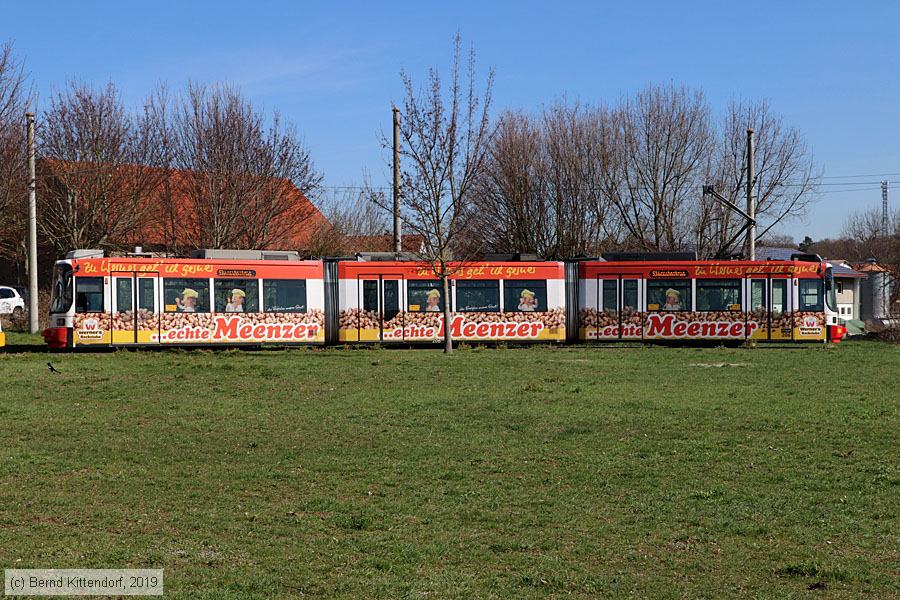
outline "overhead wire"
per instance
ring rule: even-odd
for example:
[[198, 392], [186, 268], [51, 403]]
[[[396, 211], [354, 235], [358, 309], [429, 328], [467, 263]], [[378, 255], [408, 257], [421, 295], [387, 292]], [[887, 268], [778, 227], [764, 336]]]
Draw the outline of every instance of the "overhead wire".
[[[884, 180], [860, 181], [819, 181], [823, 179], [843, 179], [900, 175], [900, 173], [876, 173], [870, 174], [831, 176], [823, 176], [812, 178], [809, 182], [795, 183], [782, 183], [782, 187], [812, 187], [845, 188], [843, 189], [817, 189], [818, 194], [863, 192], [880, 190]], [[334, 192], [359, 192], [375, 190], [384, 191], [392, 190], [392, 186], [382, 185], [320, 185], [317, 189]], [[60, 169], [61, 173], [70, 176], [82, 176], [95, 174], [109, 170], [109, 167], [99, 166], [91, 166], [74, 169]], [[127, 165], [129, 167], [155, 169], [165, 169], [166, 167]], [[900, 180], [889, 180], [885, 182], [894, 185], [900, 184]], [[185, 170], [183, 169], [173, 168], [172, 170]], [[641, 188], [646, 191], [650, 188]], [[593, 189], [589, 191], [600, 191]]]

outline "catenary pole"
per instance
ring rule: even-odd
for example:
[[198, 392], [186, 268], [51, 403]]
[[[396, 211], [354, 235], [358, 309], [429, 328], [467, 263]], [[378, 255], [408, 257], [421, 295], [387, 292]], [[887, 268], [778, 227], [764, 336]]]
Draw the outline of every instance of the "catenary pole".
[[38, 303], [37, 243], [36, 190], [35, 159], [35, 114], [31, 112], [26, 112], [27, 130], [28, 180], [28, 265], [29, 287], [29, 321], [30, 331], [33, 335], [38, 332], [39, 326]]
[[749, 260], [755, 260], [755, 239], [756, 235], [755, 206], [753, 193], [754, 183], [754, 133], [753, 129], [747, 129], [747, 214], [749, 218], [749, 225], [747, 229], [747, 256]]
[[392, 108], [393, 122], [393, 231], [393, 245], [395, 254], [400, 254], [402, 250], [402, 238], [400, 214], [400, 151], [399, 147], [400, 129], [400, 121], [399, 110], [396, 106]]

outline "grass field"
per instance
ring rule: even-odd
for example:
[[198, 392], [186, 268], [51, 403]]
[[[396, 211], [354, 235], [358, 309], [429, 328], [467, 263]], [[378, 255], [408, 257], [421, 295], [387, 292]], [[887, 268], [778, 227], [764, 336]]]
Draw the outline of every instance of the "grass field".
[[[557, 598], [636, 597], [884, 598], [900, 596], [900, 442], [900, 347], [871, 342], [848, 342], [836, 348], [597, 348], [463, 349], [449, 358], [435, 351], [350, 350], [121, 352], [83, 355], [24, 353], [0, 355], [0, 567], [127, 568], [164, 568], [168, 598]], [[62, 373], [47, 372], [49, 359]]]

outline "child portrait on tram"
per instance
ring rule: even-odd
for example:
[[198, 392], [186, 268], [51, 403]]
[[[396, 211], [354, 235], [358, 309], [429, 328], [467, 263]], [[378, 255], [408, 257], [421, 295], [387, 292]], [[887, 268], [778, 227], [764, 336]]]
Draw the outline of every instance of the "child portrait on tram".
[[199, 294], [196, 290], [189, 288], [185, 288], [182, 293], [180, 298], [176, 296], [175, 300], [178, 312], [187, 313], [195, 313]]
[[672, 288], [666, 289], [666, 301], [662, 309], [669, 311], [679, 311], [683, 309], [680, 301], [680, 293], [676, 290]]
[[518, 309], [520, 311], [529, 312], [533, 312], [537, 310], [538, 302], [533, 291], [526, 289], [521, 291]]
[[244, 302], [246, 294], [243, 290], [237, 288], [230, 291], [230, 299], [225, 308], [225, 313], [244, 312]]
[[426, 305], [425, 312], [440, 312], [440, 292], [436, 289], [431, 289], [427, 292], [426, 299]]

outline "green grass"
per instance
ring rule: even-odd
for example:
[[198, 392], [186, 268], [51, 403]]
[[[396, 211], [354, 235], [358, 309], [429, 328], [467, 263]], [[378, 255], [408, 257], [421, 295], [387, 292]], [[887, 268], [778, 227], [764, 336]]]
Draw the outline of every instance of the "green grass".
[[[0, 354], [0, 567], [164, 568], [167, 598], [558, 598], [637, 597], [882, 598], [900, 595], [898, 563], [900, 348], [873, 342], [848, 342], [835, 348], [595, 348], [465, 349], [448, 358], [436, 351], [349, 350], [120, 352], [101, 354]], [[62, 372], [48, 373], [47, 359]]]

